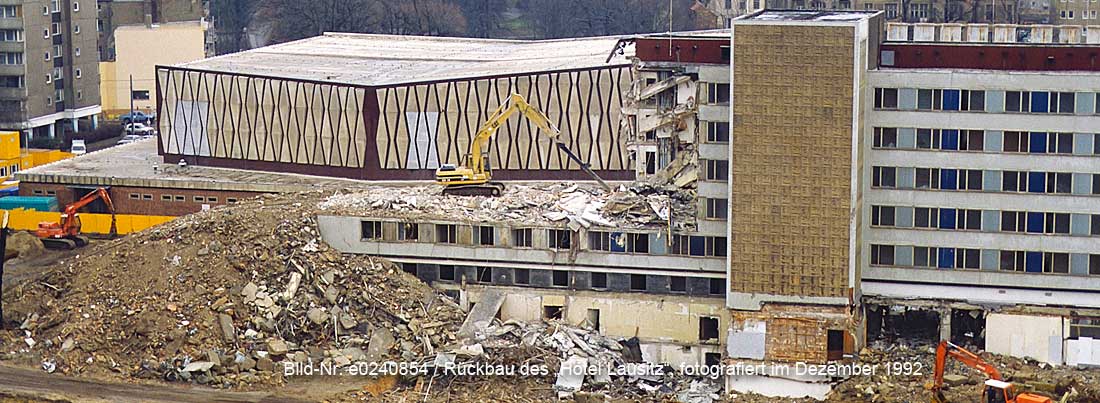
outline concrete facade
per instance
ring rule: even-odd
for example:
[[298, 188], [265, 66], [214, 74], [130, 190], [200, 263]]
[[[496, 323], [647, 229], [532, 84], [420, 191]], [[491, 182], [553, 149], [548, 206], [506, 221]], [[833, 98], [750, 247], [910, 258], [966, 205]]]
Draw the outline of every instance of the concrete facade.
[[[123, 26], [142, 25], [149, 27], [162, 24], [184, 22], [193, 22], [202, 24], [205, 31], [207, 27], [206, 18], [209, 12], [209, 1], [183, 0], [97, 0], [96, 4], [97, 8], [98, 22], [97, 30], [99, 38], [99, 60], [103, 62], [115, 61], [117, 54], [117, 39], [115, 35], [116, 29]], [[204, 53], [212, 56], [213, 52], [206, 52], [206, 37], [203, 38]], [[164, 48], [157, 50], [169, 50]], [[151, 41], [146, 44], [156, 42]]]
[[[156, 66], [188, 62], [205, 58], [205, 25], [200, 20], [152, 25], [134, 25], [116, 26], [114, 33], [114, 57], [112, 61], [100, 62], [101, 80], [102, 108], [105, 115], [112, 118], [129, 112], [131, 108], [131, 95], [133, 96], [133, 109], [149, 114], [154, 114], [156, 110]], [[155, 51], [150, 51], [149, 43], [156, 43], [160, 47]], [[131, 77], [133, 81], [133, 95], [131, 91]]]

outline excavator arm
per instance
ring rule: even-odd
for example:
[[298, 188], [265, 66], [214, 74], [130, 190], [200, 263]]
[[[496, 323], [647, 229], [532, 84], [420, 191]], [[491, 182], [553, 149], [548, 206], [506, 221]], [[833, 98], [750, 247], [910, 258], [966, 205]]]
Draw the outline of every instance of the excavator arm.
[[932, 403], [942, 403], [946, 402], [942, 394], [946, 361], [947, 357], [951, 357], [968, 366], [979, 370], [986, 374], [990, 379], [999, 381], [1002, 380], [1002, 376], [998, 370], [990, 364], [981, 359], [979, 356], [963, 348], [948, 341], [944, 340], [937, 346], [934, 371], [934, 378], [932, 387], [933, 397]]
[[512, 94], [506, 103], [502, 105], [489, 116], [484, 124], [480, 126], [467, 154], [464, 168], [469, 169], [468, 173], [459, 168], [441, 169], [437, 172], [437, 180], [443, 184], [451, 183], [461, 185], [473, 183], [487, 183], [491, 178], [491, 170], [485, 157], [486, 149], [489, 142], [503, 124], [514, 114], [518, 112], [527, 118], [539, 128], [541, 132], [552, 140], [557, 148], [562, 151], [572, 160], [578, 163], [583, 170], [600, 184], [605, 190], [611, 190], [610, 186], [591, 169], [590, 165], [586, 163], [570, 150], [560, 138], [561, 133], [549, 120], [547, 116], [530, 104], [520, 94]]
[[77, 201], [66, 206], [62, 216], [62, 226], [67, 234], [77, 235], [79, 231], [79, 221], [77, 214], [80, 209], [98, 200], [103, 200], [112, 216], [111, 234], [113, 235], [116, 231], [115, 215], [116, 211], [110, 196], [105, 188], [99, 188], [87, 194]]

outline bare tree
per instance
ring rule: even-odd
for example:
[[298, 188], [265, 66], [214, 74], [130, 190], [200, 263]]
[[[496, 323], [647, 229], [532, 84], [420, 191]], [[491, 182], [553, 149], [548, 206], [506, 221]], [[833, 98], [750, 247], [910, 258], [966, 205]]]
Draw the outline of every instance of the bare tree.
[[299, 0], [265, 0], [260, 9], [258, 18], [262, 18], [271, 25], [273, 42], [284, 42], [319, 35], [325, 32], [344, 32], [424, 35], [463, 35], [466, 31], [466, 21], [459, 6], [445, 0], [317, 0], [306, 2]]
[[210, 12], [213, 18], [213, 22], [216, 38], [216, 53], [223, 54], [237, 52], [247, 48], [247, 42], [244, 38], [246, 28], [253, 18], [258, 2], [257, 0], [213, 0], [210, 4]]

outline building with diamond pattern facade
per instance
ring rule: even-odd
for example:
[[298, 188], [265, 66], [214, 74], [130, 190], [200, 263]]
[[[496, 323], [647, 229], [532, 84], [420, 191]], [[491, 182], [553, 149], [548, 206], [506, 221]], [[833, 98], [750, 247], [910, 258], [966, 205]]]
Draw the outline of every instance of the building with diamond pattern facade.
[[[160, 153], [168, 163], [183, 160], [191, 164], [374, 180], [429, 180], [441, 164], [460, 164], [480, 124], [512, 93], [522, 94], [558, 127], [569, 147], [605, 179], [632, 180], [633, 167], [619, 123], [624, 89], [632, 82], [629, 60], [618, 54], [609, 55], [618, 38], [592, 38], [544, 41], [521, 41], [350, 34], [328, 34], [318, 37], [175, 66], [158, 66]], [[496, 178], [508, 180], [554, 180], [587, 179], [580, 166], [555, 149], [549, 139], [523, 118], [514, 117], [493, 137], [489, 153]]]

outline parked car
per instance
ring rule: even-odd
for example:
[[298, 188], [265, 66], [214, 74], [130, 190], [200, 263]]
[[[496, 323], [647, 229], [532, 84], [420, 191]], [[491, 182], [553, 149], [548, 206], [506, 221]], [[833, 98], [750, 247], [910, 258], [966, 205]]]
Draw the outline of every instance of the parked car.
[[72, 144], [70, 152], [75, 155], [79, 156], [87, 153], [87, 149], [86, 145], [85, 140], [81, 139], [72, 139]]
[[148, 123], [152, 122], [156, 117], [152, 114], [146, 114], [140, 111], [136, 111], [119, 116], [119, 120], [124, 124], [133, 123]]
[[156, 134], [154, 128], [145, 125], [141, 123], [131, 123], [125, 125], [122, 130], [122, 134], [127, 135], [133, 134], [147, 136], [152, 136]]
[[140, 135], [134, 134], [132, 135], [127, 135], [121, 138], [115, 145], [122, 145], [132, 143], [146, 138]]

